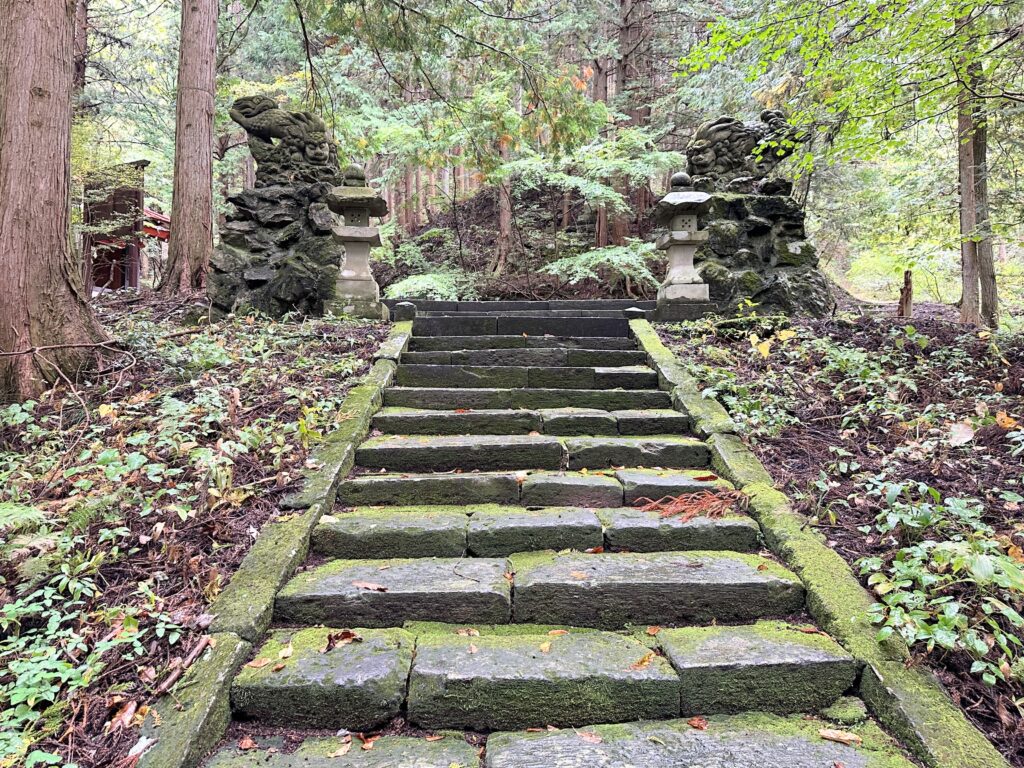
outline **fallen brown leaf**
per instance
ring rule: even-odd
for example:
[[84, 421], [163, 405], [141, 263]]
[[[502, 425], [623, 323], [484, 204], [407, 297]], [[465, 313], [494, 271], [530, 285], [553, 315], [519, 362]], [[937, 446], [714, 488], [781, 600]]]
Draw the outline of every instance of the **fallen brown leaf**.
[[384, 592], [388, 592], [388, 588], [376, 583], [363, 581], [353, 581], [351, 585], [358, 589], [362, 589], [370, 591]]
[[819, 729], [819, 736], [826, 740], [844, 744], [848, 746], [859, 746], [863, 740], [859, 735], [845, 731], [826, 728]]
[[258, 747], [258, 745], [250, 736], [246, 735], [239, 740], [237, 747], [241, 750], [246, 751], [254, 749]]
[[595, 744], [602, 743], [603, 739], [599, 734], [588, 731], [577, 731], [577, 735], [584, 741], [588, 743]]
[[693, 728], [699, 730], [706, 730], [708, 727], [708, 721], [704, 717], [696, 716], [691, 718], [686, 722]]
[[260, 669], [270, 664], [271, 660], [268, 658], [256, 658], [246, 664], [245, 663], [245, 667], [257, 669]]

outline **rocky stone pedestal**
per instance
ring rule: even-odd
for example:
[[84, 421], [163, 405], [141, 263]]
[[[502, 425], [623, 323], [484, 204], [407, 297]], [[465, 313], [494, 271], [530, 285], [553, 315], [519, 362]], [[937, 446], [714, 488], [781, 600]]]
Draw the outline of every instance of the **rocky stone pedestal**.
[[211, 262], [208, 288], [213, 309], [224, 313], [255, 310], [272, 317], [279, 317], [292, 311], [305, 315], [318, 315], [324, 312], [326, 299], [334, 294], [343, 249], [334, 241], [333, 230], [339, 221], [324, 202], [333, 185], [321, 182], [294, 186], [274, 185], [247, 190], [228, 199], [235, 207], [221, 233], [220, 247]]
[[717, 193], [711, 195], [708, 209], [699, 216], [699, 227], [707, 231], [708, 239], [698, 247], [695, 257], [696, 269], [709, 287], [710, 300], [723, 312], [730, 312], [754, 304], [756, 311], [824, 317], [830, 312], [834, 303], [828, 281], [818, 267], [818, 256], [805, 231], [805, 215], [798, 203], [788, 196]]
[[708, 238], [708, 233], [699, 229], [698, 214], [705, 209], [710, 196], [706, 193], [692, 190], [688, 174], [679, 173], [672, 176], [670, 192], [657, 205], [654, 215], [657, 222], [669, 229], [658, 239], [657, 248], [667, 252], [668, 266], [665, 280], [658, 292], [655, 318], [659, 320], [675, 320], [694, 319], [713, 309], [709, 302], [709, 288], [694, 266], [694, 256], [697, 250]]

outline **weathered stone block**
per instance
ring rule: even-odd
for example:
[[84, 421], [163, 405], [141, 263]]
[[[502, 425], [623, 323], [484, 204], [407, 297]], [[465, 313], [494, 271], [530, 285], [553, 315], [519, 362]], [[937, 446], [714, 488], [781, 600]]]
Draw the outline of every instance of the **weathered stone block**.
[[732, 515], [720, 518], [696, 517], [685, 521], [677, 517], [664, 518], [657, 512], [647, 512], [630, 508], [610, 508], [596, 511], [605, 528], [605, 539], [608, 547], [617, 550], [632, 552], [654, 552], [700, 550], [724, 550], [742, 552], [758, 551], [761, 544], [759, 527], [750, 517], [739, 515]]
[[311, 544], [312, 551], [318, 554], [341, 559], [376, 558], [462, 557], [466, 550], [466, 535], [469, 518], [462, 507], [417, 507], [360, 507], [348, 512], [340, 511], [322, 518], [312, 533]]
[[391, 471], [500, 470], [505, 469], [558, 469], [562, 466], [564, 450], [562, 445], [556, 438], [539, 435], [506, 435], [496, 436], [462, 435], [450, 436], [377, 437], [366, 441], [356, 451], [356, 461], [360, 466], [370, 468], [385, 468]]
[[410, 679], [408, 712], [410, 721], [427, 728], [456, 727], [483, 730], [555, 726], [580, 726], [595, 722], [611, 722], [670, 717], [678, 711], [678, 680], [668, 664], [660, 657], [649, 658], [644, 644], [616, 634], [572, 632], [557, 637], [548, 634], [465, 637], [454, 634], [421, 634], [418, 638], [417, 655]]
[[682, 468], [702, 466], [708, 464], [709, 454], [707, 446], [701, 441], [694, 438], [668, 436], [648, 437], [614, 437], [570, 438], [565, 441], [568, 452], [568, 469], [596, 469], [615, 466]]
[[569, 553], [516, 555], [510, 559], [515, 573], [515, 616], [517, 622], [560, 623], [615, 629], [631, 623], [674, 624], [747, 621], [774, 616], [786, 616], [803, 609], [805, 591], [796, 576], [768, 559], [739, 553], [697, 551], [693, 552], [588, 554]]
[[522, 504], [526, 507], [543, 507], [564, 506], [587, 507], [616, 507], [622, 505], [622, 486], [615, 478], [598, 475], [587, 475], [572, 473], [537, 473], [527, 476], [522, 485]]
[[682, 715], [769, 711], [783, 714], [814, 711], [833, 703], [852, 686], [861, 666], [832, 639], [815, 631], [807, 632], [783, 622], [760, 622], [754, 625], [727, 627], [692, 627], [662, 630], [657, 636], [658, 644], [679, 675], [681, 682], [681, 711]]
[[511, 583], [507, 578], [508, 564], [504, 559], [420, 559], [359, 560], [335, 560], [295, 576], [278, 594], [275, 609], [275, 620], [295, 624], [331, 623], [336, 625], [377, 627], [398, 625], [411, 620], [438, 620], [450, 622], [506, 623], [509, 619]]
[[519, 501], [519, 481], [515, 474], [509, 473], [481, 474], [467, 473], [446, 475], [371, 475], [352, 478], [341, 483], [338, 490], [338, 502], [347, 506], [411, 506], [420, 504], [437, 505], [470, 504], [478, 503], [515, 504]]
[[363, 629], [354, 630], [359, 640], [337, 645], [328, 651], [329, 636], [339, 630], [315, 628], [295, 632], [278, 630], [256, 653], [254, 663], [244, 667], [231, 686], [231, 703], [236, 714], [278, 725], [344, 728], [356, 731], [369, 730], [384, 724], [398, 714], [405, 699], [406, 684], [413, 655], [414, 637], [400, 629], [377, 630]]
[[469, 523], [468, 536], [468, 548], [475, 556], [482, 557], [505, 556], [514, 553], [549, 549], [556, 550], [570, 549], [583, 550], [604, 545], [601, 522], [592, 510], [576, 508], [547, 508], [535, 511], [513, 508], [499, 508], [475, 511]]

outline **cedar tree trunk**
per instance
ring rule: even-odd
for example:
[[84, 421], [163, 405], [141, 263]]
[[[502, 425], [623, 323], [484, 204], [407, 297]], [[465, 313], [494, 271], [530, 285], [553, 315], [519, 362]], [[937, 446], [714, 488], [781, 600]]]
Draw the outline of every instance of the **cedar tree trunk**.
[[165, 295], [186, 294], [204, 288], [213, 246], [213, 130], [214, 126], [218, 0], [183, 0], [179, 53], [175, 146], [175, 160], [168, 263], [159, 291]]
[[0, 398], [22, 400], [35, 397], [60, 378], [72, 379], [97, 358], [99, 349], [94, 345], [107, 339], [85, 301], [79, 264], [74, 263], [69, 241], [70, 145], [72, 106], [74, 0], [3, 0], [0, 4], [0, 264], [3, 274], [0, 284]]

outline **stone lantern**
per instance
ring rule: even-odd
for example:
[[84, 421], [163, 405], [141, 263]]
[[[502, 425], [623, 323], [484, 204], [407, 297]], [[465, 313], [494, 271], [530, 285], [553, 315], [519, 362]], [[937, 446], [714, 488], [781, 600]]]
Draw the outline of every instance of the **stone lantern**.
[[695, 191], [690, 185], [690, 178], [685, 172], [672, 175], [670, 192], [655, 206], [654, 217], [659, 226], [666, 227], [668, 231], [659, 237], [656, 248], [667, 251], [668, 267], [665, 280], [658, 292], [655, 316], [657, 320], [676, 320], [693, 319], [713, 310], [709, 297], [709, 288], [694, 266], [694, 256], [700, 245], [707, 241], [709, 232], [699, 229], [698, 215], [708, 210], [711, 196], [705, 192]]
[[370, 270], [369, 263], [370, 248], [381, 245], [378, 227], [368, 225], [370, 217], [382, 217], [388, 213], [387, 202], [366, 184], [365, 174], [360, 166], [352, 165], [344, 171], [345, 183], [334, 188], [325, 200], [330, 210], [342, 217], [342, 222], [333, 228], [334, 241], [344, 246], [345, 255], [336, 285], [336, 295], [331, 308], [337, 312], [365, 318], [387, 319], [387, 308], [380, 302], [380, 290]]

